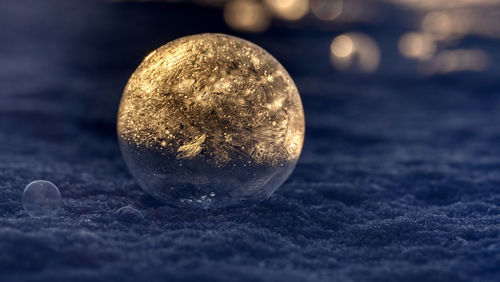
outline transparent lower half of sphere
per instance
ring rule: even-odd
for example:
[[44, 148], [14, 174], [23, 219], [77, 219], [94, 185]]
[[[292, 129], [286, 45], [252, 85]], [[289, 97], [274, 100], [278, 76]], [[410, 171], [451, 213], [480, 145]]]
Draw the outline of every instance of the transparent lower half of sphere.
[[143, 189], [157, 199], [167, 204], [179, 207], [210, 208], [216, 208], [240, 204], [246, 202], [256, 202], [268, 199], [273, 193], [291, 174], [298, 160], [292, 160], [276, 165], [259, 165], [241, 161], [230, 163], [220, 167], [215, 167], [202, 159], [180, 160], [173, 156], [166, 156], [162, 152], [129, 144], [120, 141], [123, 156], [131, 172]]
[[54, 216], [60, 208], [61, 204], [61, 198], [59, 190], [54, 184], [48, 181], [41, 180], [37, 180], [27, 185], [23, 192], [22, 201], [24, 210], [32, 217], [37, 218], [41, 218]]

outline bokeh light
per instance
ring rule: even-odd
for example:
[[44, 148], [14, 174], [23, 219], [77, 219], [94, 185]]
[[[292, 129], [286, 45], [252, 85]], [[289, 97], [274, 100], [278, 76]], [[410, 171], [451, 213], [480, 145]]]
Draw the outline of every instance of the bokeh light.
[[414, 9], [430, 10], [445, 9], [454, 9], [472, 6], [483, 6], [496, 5], [500, 3], [500, 0], [390, 0], [388, 1], [396, 4], [400, 4]]
[[354, 50], [354, 45], [353, 41], [350, 36], [344, 35], [340, 35], [333, 40], [331, 46], [331, 51], [333, 55], [339, 58], [344, 58], [350, 56]]
[[321, 20], [328, 21], [334, 20], [338, 18], [342, 14], [343, 8], [343, 0], [311, 0], [310, 4], [312, 13], [314, 14], [314, 16]]
[[235, 0], [227, 2], [224, 8], [224, 18], [227, 24], [232, 28], [238, 30], [252, 32], [261, 32], [265, 30], [269, 27], [270, 23], [270, 16], [267, 10], [262, 3], [255, 0]]
[[265, 0], [265, 2], [268, 7], [270, 11], [278, 17], [286, 20], [293, 21], [299, 20], [305, 16], [309, 10], [309, 0]]
[[[500, 15], [500, 0], [332, 0], [148, 0], [152, 2], [182, 2], [214, 7], [223, 9], [224, 20], [229, 27], [237, 31], [257, 33], [270, 29], [274, 19], [280, 19], [279, 23], [281, 27], [298, 27], [296, 21], [303, 20], [299, 24], [324, 31], [335, 31], [355, 28], [354, 24], [361, 23], [368, 26], [379, 23], [391, 25], [392, 17], [396, 15], [407, 18], [405, 27], [411, 29], [406, 31], [399, 37], [393, 38], [391, 44], [397, 45], [400, 55], [406, 60], [416, 60], [418, 64], [409, 64], [418, 67], [415, 71], [427, 74], [449, 73], [460, 71], [480, 71], [493, 64], [494, 56], [490, 57], [483, 50], [463, 49], [462, 40], [472, 36], [488, 39], [500, 39], [500, 26], [498, 22]], [[368, 35], [358, 32], [344, 33], [332, 41], [329, 52], [331, 64], [338, 70], [357, 70], [363, 72], [373, 72], [381, 66], [381, 52], [377, 43]], [[386, 50], [387, 61], [399, 62], [394, 60], [392, 50]], [[107, 0], [111, 1], [149, 1], [147, 0]], [[459, 55], [464, 55], [464, 58], [455, 58]]]
[[428, 75], [433, 74], [439, 74], [463, 71], [483, 71], [489, 66], [489, 57], [487, 53], [478, 49], [457, 49], [455, 50], [446, 50], [439, 53], [430, 61], [422, 66], [421, 70], [423, 73]]
[[432, 12], [427, 14], [422, 21], [422, 30], [437, 40], [443, 40], [449, 38], [453, 35], [457, 33], [456, 22], [454, 22], [448, 13], [442, 12]]
[[422, 20], [422, 30], [439, 40], [455, 39], [463, 37], [470, 34], [473, 34], [485, 37], [500, 38], [500, 25], [498, 25], [499, 13], [495, 10], [488, 11], [487, 9], [458, 9], [460, 10], [446, 11], [436, 11], [428, 13]]
[[357, 69], [363, 72], [373, 72], [378, 68], [380, 61], [381, 53], [380, 55], [380, 50], [377, 44], [372, 38], [365, 34], [356, 32], [351, 32], [337, 36], [332, 42], [330, 46], [330, 57], [332, 65], [336, 68], [341, 70], [346, 69]]
[[410, 32], [404, 34], [400, 39], [398, 45], [400, 51], [405, 57], [415, 59], [425, 60], [431, 58], [434, 54], [436, 50], [436, 45], [432, 39], [429, 35], [422, 33], [414, 32]]

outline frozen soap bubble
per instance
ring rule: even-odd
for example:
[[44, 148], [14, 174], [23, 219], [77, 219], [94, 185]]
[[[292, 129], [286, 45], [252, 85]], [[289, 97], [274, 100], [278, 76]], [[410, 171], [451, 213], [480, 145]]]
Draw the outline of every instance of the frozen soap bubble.
[[140, 211], [129, 205], [127, 206], [122, 207], [116, 211], [116, 215], [118, 220], [123, 222], [132, 223], [140, 223], [144, 221], [145, 221], [145, 219], [144, 215]]
[[34, 218], [41, 218], [54, 216], [61, 207], [61, 198], [59, 190], [52, 182], [41, 180], [37, 180], [27, 185], [23, 192], [22, 199], [23, 206], [24, 210], [28, 213], [28, 215]]
[[125, 88], [119, 108], [117, 130], [122, 154], [129, 169], [144, 190], [161, 201], [171, 205], [207, 208], [231, 205], [242, 201], [267, 199], [291, 174], [301, 153], [304, 137], [304, 116], [302, 104], [298, 91], [291, 77], [279, 62], [267, 52], [251, 42], [224, 34], [201, 34], [181, 38], [166, 44], [148, 55], [132, 75]]

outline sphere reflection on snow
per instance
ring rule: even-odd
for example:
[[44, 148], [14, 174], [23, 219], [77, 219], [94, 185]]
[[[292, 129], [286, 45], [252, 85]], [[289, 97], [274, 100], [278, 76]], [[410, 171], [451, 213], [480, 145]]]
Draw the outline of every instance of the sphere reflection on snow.
[[269, 53], [252, 43], [235, 37], [219, 34], [201, 34], [181, 38], [164, 45], [147, 56], [131, 77], [124, 91], [118, 114], [118, 136], [123, 156], [131, 172], [143, 189], [155, 197], [167, 203], [180, 206], [218, 207], [237, 203], [243, 200], [265, 200], [286, 180], [293, 170], [300, 155], [304, 137], [304, 117], [302, 105], [296, 86], [287, 72]]

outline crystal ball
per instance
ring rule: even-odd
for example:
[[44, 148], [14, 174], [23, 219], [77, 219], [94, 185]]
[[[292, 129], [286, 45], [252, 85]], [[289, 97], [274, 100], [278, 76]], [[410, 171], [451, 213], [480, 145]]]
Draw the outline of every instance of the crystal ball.
[[181, 38], [168, 43], [149, 54], [131, 76], [124, 90], [119, 109], [117, 126], [118, 138], [123, 157], [130, 171], [144, 191], [167, 204], [175, 206], [218, 207], [268, 199], [290, 175], [294, 169], [302, 149], [305, 127], [304, 114], [301, 99], [293, 80], [281, 64], [265, 50], [250, 42], [236, 37], [220, 34], [200, 34]]
[[28, 215], [34, 218], [41, 218], [54, 216], [60, 208], [61, 204], [61, 198], [59, 190], [52, 182], [41, 180], [36, 181], [32, 182], [26, 186], [23, 192], [22, 198], [22, 202], [24, 210], [28, 213]]

